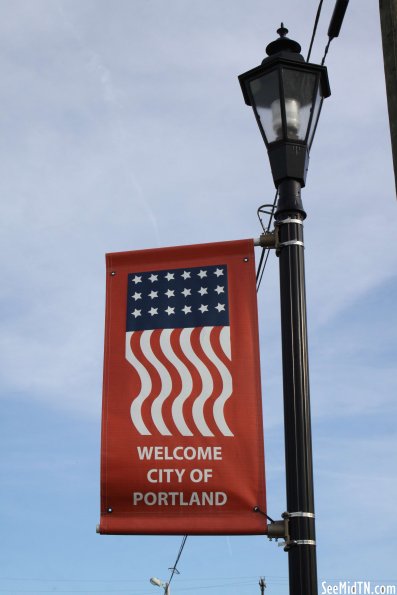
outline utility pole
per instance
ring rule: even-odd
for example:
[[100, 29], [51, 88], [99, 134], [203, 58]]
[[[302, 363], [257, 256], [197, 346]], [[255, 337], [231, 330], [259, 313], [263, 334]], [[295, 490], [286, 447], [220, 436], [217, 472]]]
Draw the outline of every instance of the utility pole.
[[261, 592], [261, 595], [265, 595], [264, 594], [266, 587], [266, 583], [264, 577], [260, 577], [259, 584]]
[[397, 0], [379, 0], [380, 16], [385, 74], [390, 130], [396, 190], [397, 195]]

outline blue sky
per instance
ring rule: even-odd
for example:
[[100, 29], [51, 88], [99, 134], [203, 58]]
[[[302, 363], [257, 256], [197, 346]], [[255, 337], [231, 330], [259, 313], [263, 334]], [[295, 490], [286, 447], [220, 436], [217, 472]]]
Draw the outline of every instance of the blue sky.
[[[99, 536], [94, 531], [99, 518], [99, 461], [106, 252], [256, 237], [261, 233], [255, 208], [273, 200], [274, 189], [266, 152], [250, 109], [244, 104], [237, 76], [260, 63], [282, 20], [306, 56], [318, 0], [280, 2], [208, 0], [115, 0], [1, 0], [0, 69], [2, 80], [0, 120], [1, 266], [3, 282], [0, 289], [2, 318], [0, 375], [1, 405], [2, 538], [0, 548], [0, 594], [57, 592], [155, 594], [149, 576], [167, 578], [180, 544], [180, 537]], [[332, 42], [327, 60], [332, 94], [324, 106], [313, 147], [303, 202], [308, 213], [305, 232], [319, 578], [396, 582], [396, 456], [397, 254], [395, 249], [396, 209], [377, 2], [351, 0], [340, 37]], [[287, 555], [264, 537], [221, 537], [189, 537], [172, 586], [173, 592], [246, 594], [256, 592], [259, 576], [266, 576], [269, 594], [287, 592]], [[279, 300], [277, 259], [271, 254], [259, 295], [268, 508], [269, 516], [278, 517], [285, 508]], [[311, 60], [321, 61], [334, 1], [325, 0]]]

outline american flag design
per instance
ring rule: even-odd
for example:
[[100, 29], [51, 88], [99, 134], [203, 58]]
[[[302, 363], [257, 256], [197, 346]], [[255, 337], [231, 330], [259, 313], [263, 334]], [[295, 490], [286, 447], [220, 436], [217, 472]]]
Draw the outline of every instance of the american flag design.
[[[233, 392], [228, 295], [228, 265], [221, 264], [210, 266], [168, 269], [129, 273], [128, 278], [125, 358], [141, 380], [136, 394], [132, 395], [130, 411], [132, 423], [138, 433], [147, 436], [156, 433], [165, 436], [200, 436], [210, 437], [217, 434], [232, 438], [233, 434], [225, 416], [226, 404]], [[165, 419], [165, 408], [172, 413]]]

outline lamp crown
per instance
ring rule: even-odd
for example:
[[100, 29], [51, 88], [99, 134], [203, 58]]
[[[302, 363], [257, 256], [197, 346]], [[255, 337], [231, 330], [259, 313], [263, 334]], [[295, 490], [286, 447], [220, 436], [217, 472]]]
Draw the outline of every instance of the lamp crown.
[[268, 56], [272, 56], [281, 52], [290, 52], [300, 54], [301, 48], [300, 44], [296, 41], [292, 40], [287, 37], [288, 30], [282, 22], [281, 25], [277, 32], [279, 34], [279, 38], [267, 45], [266, 52]]
[[278, 33], [280, 37], [285, 37], [289, 31], [288, 30], [284, 25], [282, 22], [281, 25], [279, 29], [277, 29], [277, 33]]

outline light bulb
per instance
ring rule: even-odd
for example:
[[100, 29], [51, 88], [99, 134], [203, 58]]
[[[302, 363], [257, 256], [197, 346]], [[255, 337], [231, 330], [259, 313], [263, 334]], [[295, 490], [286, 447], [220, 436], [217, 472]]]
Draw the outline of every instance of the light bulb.
[[[287, 126], [287, 137], [292, 138], [297, 137], [300, 127], [300, 121], [299, 117], [300, 103], [294, 99], [285, 99], [286, 122]], [[283, 134], [281, 109], [280, 100], [277, 99], [271, 103], [273, 129], [278, 139], [281, 139]]]

